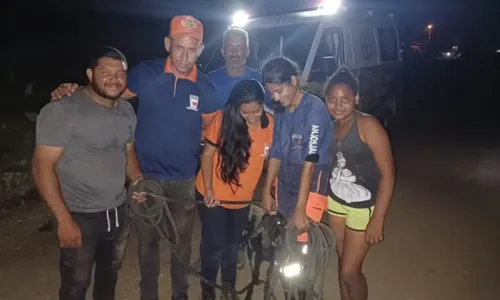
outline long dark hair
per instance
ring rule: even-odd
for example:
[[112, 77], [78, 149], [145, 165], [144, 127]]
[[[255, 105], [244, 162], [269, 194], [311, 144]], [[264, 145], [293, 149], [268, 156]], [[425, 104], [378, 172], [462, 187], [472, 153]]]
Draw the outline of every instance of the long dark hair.
[[[233, 186], [237, 188], [241, 186], [239, 179], [239, 174], [246, 170], [250, 156], [250, 149], [252, 142], [249, 133], [248, 127], [240, 111], [241, 104], [250, 103], [264, 104], [265, 94], [263, 87], [258, 81], [251, 79], [246, 79], [237, 83], [232, 90], [228, 101], [223, 109], [223, 115], [219, 138], [217, 142], [219, 146], [218, 153], [218, 157], [217, 174], [223, 182], [230, 185], [234, 192]], [[262, 118], [262, 125], [264, 128], [269, 121], [263, 111]]]

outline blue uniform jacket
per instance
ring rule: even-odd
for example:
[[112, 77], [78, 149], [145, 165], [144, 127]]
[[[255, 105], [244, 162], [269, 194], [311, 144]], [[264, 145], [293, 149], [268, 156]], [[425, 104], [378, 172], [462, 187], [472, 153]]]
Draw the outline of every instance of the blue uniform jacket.
[[290, 112], [286, 109], [275, 114], [275, 121], [274, 136], [269, 157], [281, 160], [281, 166], [278, 175], [277, 193], [278, 209], [287, 217], [291, 217], [296, 207], [300, 185], [300, 179], [305, 161], [317, 162], [313, 176], [311, 192], [326, 195], [327, 190], [329, 151], [330, 140], [333, 136], [333, 122], [323, 101], [315, 96], [305, 93], [299, 105], [294, 112]]

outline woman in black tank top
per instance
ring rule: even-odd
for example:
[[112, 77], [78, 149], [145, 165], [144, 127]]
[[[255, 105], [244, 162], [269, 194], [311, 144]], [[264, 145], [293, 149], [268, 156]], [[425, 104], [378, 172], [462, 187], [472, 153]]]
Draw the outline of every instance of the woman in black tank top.
[[387, 211], [392, 197], [395, 179], [393, 158], [390, 143], [386, 132], [375, 117], [357, 111], [356, 107], [359, 102], [358, 90], [359, 84], [356, 77], [346, 68], [340, 68], [327, 82], [325, 92], [327, 105], [329, 112], [335, 120], [335, 131], [330, 148], [330, 181], [328, 210], [330, 226], [336, 235], [337, 242], [336, 246], [339, 259], [339, 280], [342, 300], [366, 300], [368, 296], [366, 279], [362, 272], [363, 261], [371, 245], [377, 244], [383, 240], [383, 228]]

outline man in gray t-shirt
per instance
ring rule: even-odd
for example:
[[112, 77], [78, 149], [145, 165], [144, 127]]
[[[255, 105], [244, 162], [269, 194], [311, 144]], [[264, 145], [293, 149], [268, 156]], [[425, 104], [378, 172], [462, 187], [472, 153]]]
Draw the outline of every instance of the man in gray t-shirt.
[[94, 299], [114, 299], [117, 274], [123, 260], [130, 227], [126, 204], [127, 194], [125, 186], [127, 175], [134, 183], [143, 178], [134, 150], [134, 136], [136, 124], [136, 117], [132, 106], [126, 101], [118, 101], [126, 86], [126, 59], [117, 49], [107, 47], [100, 53], [94, 57], [88, 70], [89, 86], [81, 89], [71, 96], [56, 102], [49, 103], [41, 111], [37, 121], [36, 146], [33, 163], [34, 176], [39, 190], [57, 220], [58, 234], [61, 250], [61, 286], [58, 298], [66, 300], [84, 300], [89, 283], [93, 265], [96, 264], [94, 295]]

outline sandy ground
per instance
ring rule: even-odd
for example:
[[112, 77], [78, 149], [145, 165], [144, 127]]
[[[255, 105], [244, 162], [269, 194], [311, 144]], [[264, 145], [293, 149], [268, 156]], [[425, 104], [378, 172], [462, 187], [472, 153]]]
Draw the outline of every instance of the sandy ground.
[[[412, 138], [412, 142], [400, 143], [396, 150], [398, 166], [397, 188], [386, 226], [386, 241], [370, 251], [365, 266], [370, 289], [370, 300], [491, 300], [500, 299], [500, 258], [500, 241], [498, 231], [500, 225], [498, 195], [500, 191], [500, 148], [466, 147], [456, 142], [443, 142], [424, 147]], [[42, 204], [29, 202], [17, 211], [6, 214], [0, 222], [0, 300], [55, 300], [59, 283], [58, 270], [58, 251], [54, 234], [50, 232], [38, 232], [37, 227], [47, 219], [47, 212]], [[120, 274], [117, 300], [138, 299], [138, 271], [136, 238], [132, 234], [124, 267]], [[339, 299], [336, 271], [336, 259], [334, 255], [329, 265], [325, 285], [325, 299]], [[164, 266], [160, 277], [161, 299], [170, 299], [170, 275], [167, 267], [169, 259], [166, 247], [163, 256]], [[199, 299], [199, 284], [197, 278], [191, 277], [190, 299]], [[197, 222], [193, 243], [193, 261], [198, 257], [197, 250], [199, 246], [199, 225]], [[248, 282], [248, 269], [239, 274], [239, 282], [242, 286]], [[253, 299], [262, 299], [261, 290], [257, 288]]]

